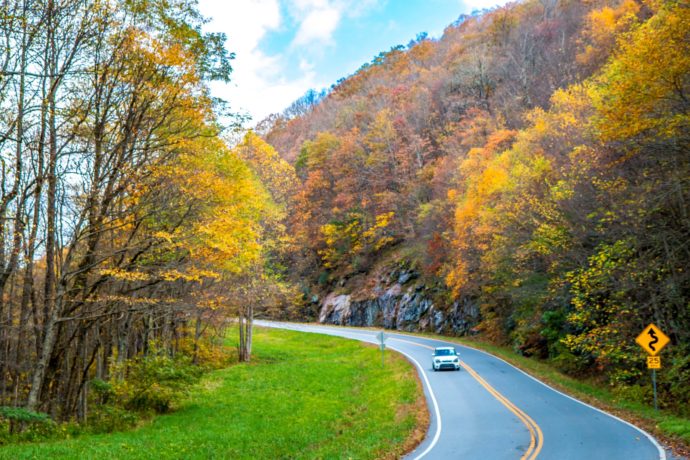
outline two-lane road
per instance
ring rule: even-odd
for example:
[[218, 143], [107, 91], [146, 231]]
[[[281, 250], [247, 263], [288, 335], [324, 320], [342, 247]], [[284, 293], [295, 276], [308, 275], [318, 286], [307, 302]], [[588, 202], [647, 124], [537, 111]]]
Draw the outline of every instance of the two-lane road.
[[[574, 399], [555, 390], [502, 360], [479, 350], [439, 340], [397, 334], [386, 330], [386, 346], [402, 353], [416, 365], [424, 386], [431, 415], [431, 423], [425, 441], [407, 457], [411, 459], [536, 459], [665, 460], [665, 453], [659, 444], [647, 433], [617, 418]], [[257, 325], [339, 336], [369, 342], [376, 342], [376, 331], [362, 329], [275, 322], [257, 321]], [[449, 371], [433, 372], [431, 368], [431, 351], [435, 346], [456, 346], [460, 354], [463, 368], [460, 372]]]

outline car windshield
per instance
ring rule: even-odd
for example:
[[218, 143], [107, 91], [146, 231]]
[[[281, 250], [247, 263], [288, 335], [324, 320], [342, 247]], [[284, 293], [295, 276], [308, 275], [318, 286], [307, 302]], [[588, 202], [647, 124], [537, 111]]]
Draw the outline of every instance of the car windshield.
[[439, 349], [435, 351], [435, 355], [438, 356], [444, 356], [455, 355], [455, 354], [454, 350], [450, 349]]

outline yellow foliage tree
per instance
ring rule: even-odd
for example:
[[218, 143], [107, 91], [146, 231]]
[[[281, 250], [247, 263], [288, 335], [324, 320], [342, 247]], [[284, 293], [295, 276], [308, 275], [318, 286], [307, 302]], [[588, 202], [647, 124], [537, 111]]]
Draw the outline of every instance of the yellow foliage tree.
[[690, 68], [690, 9], [680, 6], [663, 8], [647, 22], [625, 36], [621, 43], [616, 59], [609, 63], [591, 88], [590, 94], [598, 112], [597, 127], [604, 141], [635, 138], [642, 135], [662, 136], [666, 138], [677, 136], [690, 127], [690, 116], [687, 111], [687, 96]]

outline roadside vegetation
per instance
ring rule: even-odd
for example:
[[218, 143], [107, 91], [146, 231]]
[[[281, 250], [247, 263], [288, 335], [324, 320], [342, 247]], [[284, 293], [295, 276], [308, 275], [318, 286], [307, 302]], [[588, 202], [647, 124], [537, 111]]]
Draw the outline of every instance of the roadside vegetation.
[[81, 459], [88, 458], [336, 458], [395, 458], [422, 440], [428, 421], [426, 403], [413, 366], [399, 355], [387, 351], [385, 368], [381, 367], [380, 351], [375, 347], [335, 337], [258, 328], [255, 333], [253, 362], [237, 364], [207, 374], [173, 413], [159, 416], [133, 430], [106, 434], [83, 435], [57, 441], [8, 445], [0, 448], [0, 459], [48, 458]]
[[205, 374], [228, 366], [237, 361], [237, 353], [225, 345], [223, 336], [202, 336], [197, 342], [188, 337], [180, 339], [176, 353], [172, 355], [165, 349], [153, 342], [146, 353], [130, 359], [112, 363], [110, 367], [110, 377], [106, 380], [95, 377], [88, 382], [88, 399], [81, 404], [89, 408], [81, 418], [62, 421], [45, 413], [32, 411], [22, 407], [0, 406], [0, 447], [20, 443], [52, 441], [81, 436], [103, 434], [132, 429], [147, 422], [160, 415], [175, 412], [197, 388], [197, 384]]

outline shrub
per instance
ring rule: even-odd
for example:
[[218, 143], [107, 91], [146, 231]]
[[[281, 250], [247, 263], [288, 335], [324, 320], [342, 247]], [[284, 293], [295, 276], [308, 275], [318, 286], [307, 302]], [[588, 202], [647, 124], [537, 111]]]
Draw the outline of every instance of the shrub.
[[201, 368], [193, 365], [188, 357], [180, 356], [174, 358], [164, 353], [158, 353], [154, 353], [128, 361], [124, 363], [126, 379], [115, 383], [114, 387], [118, 400], [125, 409], [146, 413], [152, 411], [158, 413], [163, 413], [168, 411], [187, 394], [187, 389], [199, 380], [202, 372]]
[[690, 385], [687, 383], [690, 382], [690, 348], [686, 346], [677, 350], [674, 357], [670, 360], [671, 364], [667, 372], [660, 372], [661, 383], [668, 388], [668, 393], [667, 398], [676, 409], [678, 414], [685, 417], [690, 416]]
[[123, 430], [133, 427], [138, 422], [139, 418], [136, 414], [123, 408], [112, 405], [101, 405], [93, 409], [88, 418], [88, 430], [93, 433], [108, 433], [116, 431]]
[[591, 372], [591, 368], [592, 362], [591, 358], [574, 354], [569, 350], [562, 346], [557, 348], [559, 352], [551, 361], [557, 369], [569, 375], [575, 376], [584, 375]]
[[193, 336], [185, 337], [180, 340], [178, 346], [180, 350], [177, 352], [193, 358], [196, 351], [196, 364], [205, 370], [225, 368], [231, 361], [235, 357], [234, 353], [229, 353], [229, 349], [225, 347], [221, 339], [213, 336], [201, 336], [196, 345], [196, 350], [195, 349]]
[[0, 443], [5, 443], [11, 440], [33, 440], [50, 436], [56, 431], [56, 425], [52, 419], [45, 413], [35, 412], [20, 407], [0, 406]]
[[94, 394], [95, 398], [99, 404], [108, 404], [115, 395], [115, 391], [112, 384], [99, 378], [95, 378], [90, 381], [90, 388]]
[[651, 405], [653, 402], [653, 391], [651, 385], [622, 385], [613, 387], [612, 391], [617, 400], [638, 402]]

